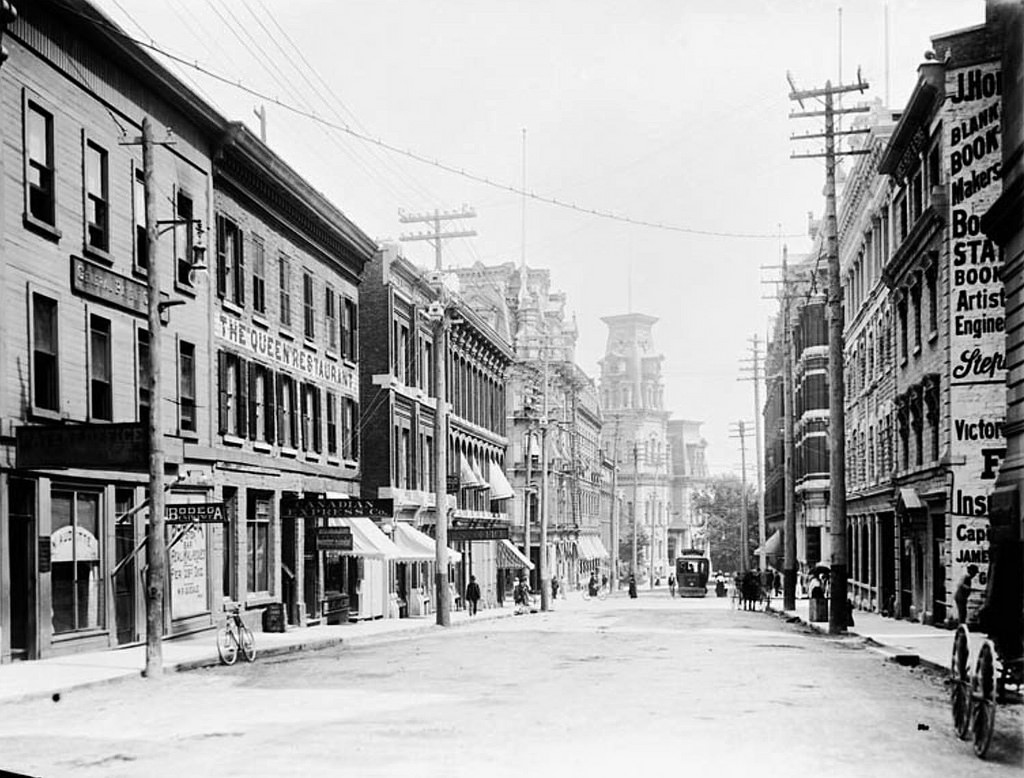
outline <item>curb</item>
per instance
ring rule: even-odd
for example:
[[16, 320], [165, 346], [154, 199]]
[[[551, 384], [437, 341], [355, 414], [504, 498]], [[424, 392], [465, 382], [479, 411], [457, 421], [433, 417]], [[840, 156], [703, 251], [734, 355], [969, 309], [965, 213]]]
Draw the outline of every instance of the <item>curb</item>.
[[[847, 630], [846, 636], [860, 638], [866, 648], [882, 657], [886, 660], [904, 667], [918, 667], [939, 672], [946, 672], [948, 668], [916, 653], [898, 650], [880, 642], [869, 636], [865, 636], [854, 630]], [[795, 613], [791, 615], [785, 611], [769, 607], [769, 612], [781, 617], [792, 623], [798, 623], [819, 634], [828, 635], [828, 628], [817, 622], [812, 622]]]
[[[422, 638], [430, 634], [442, 635], [453, 629], [513, 617], [513, 612], [504, 612], [476, 621], [466, 619], [453, 623], [446, 629], [432, 623], [404, 630], [380, 632], [375, 634], [305, 640], [299, 643], [271, 647], [257, 653], [257, 661], [262, 657], [277, 657], [322, 650], [343, 646], [360, 647]], [[60, 688], [27, 692], [23, 694], [0, 699], [0, 706], [38, 700], [52, 699], [55, 695], [60, 698], [74, 691], [125, 682], [142, 678], [144, 673], [140, 668], [102, 679], [71, 683]], [[164, 667], [164, 675], [168, 674], [223, 666], [215, 652], [212, 656], [166, 663]]]

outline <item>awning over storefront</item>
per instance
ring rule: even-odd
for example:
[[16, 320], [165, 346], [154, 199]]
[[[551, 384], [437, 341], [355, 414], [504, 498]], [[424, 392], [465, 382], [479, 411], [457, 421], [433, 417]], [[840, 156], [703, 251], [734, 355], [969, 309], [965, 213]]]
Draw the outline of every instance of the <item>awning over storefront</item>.
[[394, 542], [399, 552], [397, 559], [401, 561], [430, 562], [436, 558], [434, 539], [411, 526], [403, 522], [395, 522]]
[[508, 499], [514, 497], [514, 492], [507, 478], [496, 461], [491, 460], [489, 473], [490, 495], [490, 499], [495, 500]]
[[497, 549], [498, 553], [497, 562], [497, 567], [502, 568], [520, 568], [524, 567], [531, 570], [534, 569], [534, 565], [507, 539], [502, 539], [497, 542]]
[[483, 475], [479, 460], [477, 459], [472, 459], [471, 462], [472, 470], [477, 482], [477, 486], [480, 488], [488, 488], [489, 484], [487, 480]]
[[911, 510], [925, 508], [924, 504], [921, 500], [916, 489], [912, 487], [901, 487], [899, 490], [899, 503], [907, 510]]
[[608, 553], [599, 537], [595, 536], [584, 535], [579, 538], [578, 547], [578, 556], [584, 560], [594, 560], [607, 557]]
[[472, 467], [464, 454], [460, 454], [460, 486], [463, 488], [476, 488], [484, 485], [477, 477]]
[[384, 559], [396, 559], [401, 558], [401, 554], [397, 546], [368, 518], [329, 518], [329, 526], [343, 526], [348, 527], [352, 530], [353, 547], [352, 551], [341, 551], [343, 555], [361, 556]]
[[[767, 555], [775, 555], [780, 553], [782, 544], [782, 536], [780, 530], [776, 530], [772, 534], [766, 541], [764, 545], [764, 553]], [[758, 546], [753, 553], [760, 554], [762, 551], [762, 547]]]

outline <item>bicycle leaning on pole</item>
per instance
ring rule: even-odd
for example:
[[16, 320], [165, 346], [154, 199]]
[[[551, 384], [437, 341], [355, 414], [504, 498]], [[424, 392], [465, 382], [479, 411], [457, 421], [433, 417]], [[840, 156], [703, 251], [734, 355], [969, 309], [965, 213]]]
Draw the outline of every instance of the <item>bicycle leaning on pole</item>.
[[254, 634], [244, 623], [241, 617], [241, 603], [230, 602], [224, 605], [226, 616], [224, 625], [217, 631], [217, 647], [219, 656], [222, 662], [227, 665], [234, 665], [240, 648], [243, 655], [248, 662], [254, 661], [256, 654]]

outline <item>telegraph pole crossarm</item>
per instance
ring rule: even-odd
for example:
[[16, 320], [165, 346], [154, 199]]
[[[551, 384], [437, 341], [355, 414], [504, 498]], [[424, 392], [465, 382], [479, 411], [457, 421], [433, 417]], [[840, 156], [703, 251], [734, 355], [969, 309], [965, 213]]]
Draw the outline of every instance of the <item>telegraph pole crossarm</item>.
[[802, 99], [809, 97], [824, 97], [825, 145], [826, 175], [825, 195], [826, 204], [824, 229], [828, 275], [827, 301], [829, 338], [829, 431], [830, 449], [829, 464], [831, 572], [831, 600], [829, 614], [829, 634], [841, 634], [846, 631], [847, 613], [848, 563], [846, 505], [845, 436], [844, 337], [836, 207], [836, 157], [855, 151], [837, 152], [835, 146], [835, 109], [833, 101], [835, 95], [853, 91], [864, 91], [869, 85], [861, 79], [859, 69], [857, 83], [852, 85], [833, 85], [828, 81], [823, 88], [799, 91], [794, 88], [792, 77], [788, 78], [791, 88], [790, 99], [798, 101], [803, 108]]

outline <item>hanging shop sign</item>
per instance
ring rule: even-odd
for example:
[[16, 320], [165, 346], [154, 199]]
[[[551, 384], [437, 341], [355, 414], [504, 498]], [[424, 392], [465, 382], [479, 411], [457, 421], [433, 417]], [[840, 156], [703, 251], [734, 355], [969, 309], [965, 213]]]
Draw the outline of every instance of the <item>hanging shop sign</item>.
[[448, 474], [446, 477], [446, 494], [458, 494], [461, 486], [459, 474]]
[[181, 524], [226, 523], [224, 503], [197, 503], [195, 504], [170, 504], [165, 506], [165, 523], [169, 525]]
[[[104, 267], [72, 255], [71, 260], [71, 287], [73, 292], [80, 296], [96, 300], [138, 316], [148, 317], [148, 289], [146, 284], [114, 272]], [[169, 299], [169, 295], [161, 293], [161, 299]]]
[[460, 541], [477, 541], [510, 539], [510, 531], [508, 526], [501, 527], [486, 527], [466, 528], [452, 527], [448, 529], [447, 538], [449, 542]]
[[353, 551], [353, 536], [350, 528], [346, 527], [316, 527], [316, 546], [318, 550], [347, 551]]
[[52, 560], [52, 551], [51, 540], [49, 536], [40, 536], [38, 544], [38, 571], [42, 574], [51, 572]]
[[391, 518], [394, 510], [392, 499], [339, 499], [317, 498], [303, 498], [299, 499], [284, 499], [281, 503], [281, 516], [293, 518]]
[[148, 431], [141, 423], [117, 423], [32, 426], [24, 425], [16, 429], [16, 460], [18, 468], [39, 468], [43, 467], [144, 470], [148, 467], [149, 447]]

